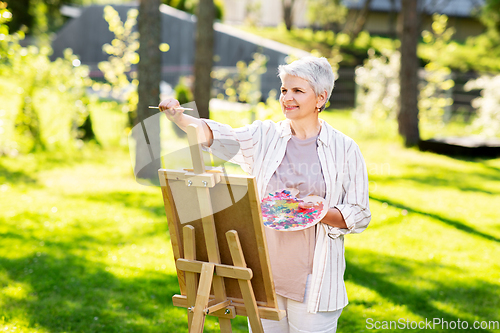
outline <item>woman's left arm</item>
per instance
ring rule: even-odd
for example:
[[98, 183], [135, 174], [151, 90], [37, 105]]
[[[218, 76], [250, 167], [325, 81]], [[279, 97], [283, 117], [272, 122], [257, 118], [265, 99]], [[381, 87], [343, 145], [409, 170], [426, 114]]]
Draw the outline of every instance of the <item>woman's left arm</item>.
[[335, 208], [330, 208], [325, 216], [321, 221], [321, 222], [333, 227], [336, 227], [342, 229], [348, 229], [347, 225], [344, 219], [342, 214], [338, 208], [334, 207]]
[[341, 234], [350, 233], [360, 233], [366, 229], [371, 219], [371, 213], [369, 207], [369, 201], [368, 178], [366, 166], [364, 159], [358, 146], [355, 143], [352, 149], [352, 153], [348, 155], [344, 165], [344, 177], [342, 187], [342, 196], [340, 202], [332, 208], [330, 208], [327, 214], [322, 222], [328, 225], [342, 229], [340, 232]]

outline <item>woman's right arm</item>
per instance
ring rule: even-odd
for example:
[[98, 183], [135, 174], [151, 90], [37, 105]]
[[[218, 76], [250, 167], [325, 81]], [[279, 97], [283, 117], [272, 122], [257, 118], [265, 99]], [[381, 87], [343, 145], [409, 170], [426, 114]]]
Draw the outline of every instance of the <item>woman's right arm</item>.
[[262, 122], [258, 120], [251, 124], [235, 129], [228, 125], [207, 119], [199, 119], [183, 114], [183, 110], [175, 109], [180, 106], [179, 102], [172, 97], [161, 102], [159, 106], [161, 111], [165, 113], [168, 119], [174, 122], [184, 131], [189, 124], [195, 124], [204, 130], [199, 132], [200, 136], [205, 135], [198, 140], [206, 147], [210, 147], [211, 153], [223, 160], [240, 165], [245, 172], [251, 174], [253, 169], [255, 156], [261, 150], [262, 144], [263, 133], [268, 133], [270, 128], [274, 123], [270, 121]]
[[168, 98], [160, 103], [159, 106], [160, 111], [165, 113], [168, 119], [176, 124], [179, 128], [185, 132], [188, 125], [193, 124], [197, 125], [198, 127], [202, 129], [199, 139], [201, 143], [202, 142], [208, 147], [212, 146], [213, 138], [213, 134], [211, 130], [208, 126], [203, 120], [184, 114], [182, 109], [177, 109], [180, 105], [179, 101], [173, 98]]

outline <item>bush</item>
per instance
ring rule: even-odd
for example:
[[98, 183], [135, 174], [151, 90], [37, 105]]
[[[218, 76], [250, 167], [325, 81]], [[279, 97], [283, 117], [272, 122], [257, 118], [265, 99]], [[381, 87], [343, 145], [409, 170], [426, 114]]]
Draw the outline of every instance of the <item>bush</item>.
[[80, 65], [79, 59], [69, 50], [64, 51], [64, 58], [59, 58], [52, 62], [48, 57], [52, 52], [50, 45], [44, 43], [42, 38], [39, 47], [35, 46], [22, 47], [20, 42], [24, 37], [24, 32], [10, 34], [6, 23], [11, 16], [4, 3], [0, 3], [0, 32], [3, 36], [0, 46], [0, 70], [4, 82], [15, 86], [14, 95], [2, 96], [11, 102], [6, 110], [1, 110], [2, 124], [2, 131], [6, 134], [0, 141], [0, 154], [15, 154], [19, 152], [27, 152], [71, 145], [78, 136], [77, 128], [81, 126], [89, 116], [87, 107], [86, 88], [91, 84], [88, 67]]
[[477, 114], [479, 114], [473, 123], [473, 129], [480, 130], [482, 135], [489, 137], [499, 136], [500, 130], [500, 75], [493, 76], [489, 75], [484, 75], [477, 79], [467, 82], [464, 88], [468, 91], [475, 89], [482, 89], [481, 96], [473, 100], [472, 102], [472, 106], [478, 110]]

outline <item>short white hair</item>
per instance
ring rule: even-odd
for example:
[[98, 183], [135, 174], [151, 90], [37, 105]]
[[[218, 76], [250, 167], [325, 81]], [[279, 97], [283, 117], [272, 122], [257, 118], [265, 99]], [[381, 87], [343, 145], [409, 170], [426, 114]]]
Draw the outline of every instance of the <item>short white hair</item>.
[[[285, 65], [280, 65], [278, 68], [278, 75], [282, 81], [286, 75], [296, 76], [308, 81], [316, 95], [318, 96], [325, 91], [327, 92], [327, 97], [326, 101], [328, 101], [333, 90], [335, 77], [331, 66], [325, 57], [321, 57], [307, 56], [294, 61], [292, 63]], [[320, 109], [324, 110], [324, 106]]]

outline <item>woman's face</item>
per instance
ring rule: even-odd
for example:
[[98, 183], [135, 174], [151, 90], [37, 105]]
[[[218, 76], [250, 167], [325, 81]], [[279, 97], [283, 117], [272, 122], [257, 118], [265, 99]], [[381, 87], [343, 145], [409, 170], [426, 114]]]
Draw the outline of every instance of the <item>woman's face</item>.
[[317, 108], [323, 105], [322, 100], [324, 100], [323, 94], [317, 96], [308, 81], [297, 76], [285, 75], [282, 80], [280, 103], [284, 114], [287, 119], [294, 120], [298, 120], [311, 117], [317, 117], [318, 113]]

